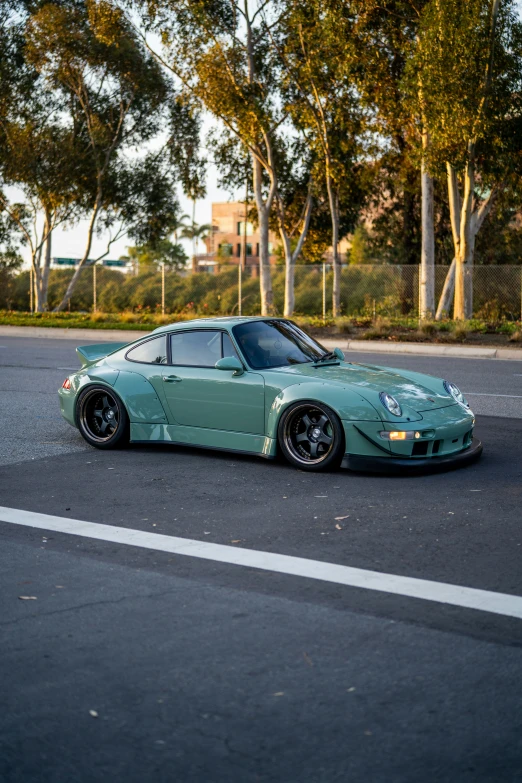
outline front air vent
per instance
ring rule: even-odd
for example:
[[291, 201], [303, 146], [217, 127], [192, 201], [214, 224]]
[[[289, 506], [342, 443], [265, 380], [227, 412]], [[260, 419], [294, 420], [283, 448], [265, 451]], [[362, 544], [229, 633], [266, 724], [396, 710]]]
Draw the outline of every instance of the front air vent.
[[423, 456], [427, 455], [428, 449], [429, 441], [423, 441], [414, 443], [412, 451], [412, 456]]
[[437, 454], [439, 451], [443, 442], [442, 440], [435, 440], [433, 444], [432, 454]]

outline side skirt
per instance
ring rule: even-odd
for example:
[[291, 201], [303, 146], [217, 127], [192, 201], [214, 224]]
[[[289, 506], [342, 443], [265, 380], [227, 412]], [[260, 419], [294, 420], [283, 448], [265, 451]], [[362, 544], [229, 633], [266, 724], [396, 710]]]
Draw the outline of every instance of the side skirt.
[[277, 450], [277, 443], [275, 439], [259, 435], [177, 425], [131, 423], [130, 441], [134, 443], [171, 443], [177, 445], [184, 445], [246, 454], [264, 457], [270, 459], [275, 458]]

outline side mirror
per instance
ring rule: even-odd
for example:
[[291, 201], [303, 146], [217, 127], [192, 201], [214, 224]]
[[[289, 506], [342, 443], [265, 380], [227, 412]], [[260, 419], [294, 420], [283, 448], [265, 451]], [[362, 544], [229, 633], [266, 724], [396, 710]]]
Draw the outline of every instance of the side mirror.
[[221, 359], [216, 362], [215, 367], [217, 369], [227, 371], [232, 371], [234, 376], [241, 376], [244, 372], [244, 368], [239, 359], [233, 356], [229, 356]]
[[333, 352], [341, 362], [345, 360], [345, 356], [343, 351], [339, 348], [337, 348], [337, 347], [333, 349]]

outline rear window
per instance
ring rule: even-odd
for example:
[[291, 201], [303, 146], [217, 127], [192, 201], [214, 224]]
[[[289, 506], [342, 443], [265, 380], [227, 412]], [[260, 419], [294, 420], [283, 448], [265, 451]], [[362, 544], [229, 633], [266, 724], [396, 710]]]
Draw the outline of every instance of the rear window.
[[131, 361], [149, 364], [167, 364], [167, 345], [166, 336], [163, 335], [149, 340], [133, 348], [126, 354], [126, 358]]

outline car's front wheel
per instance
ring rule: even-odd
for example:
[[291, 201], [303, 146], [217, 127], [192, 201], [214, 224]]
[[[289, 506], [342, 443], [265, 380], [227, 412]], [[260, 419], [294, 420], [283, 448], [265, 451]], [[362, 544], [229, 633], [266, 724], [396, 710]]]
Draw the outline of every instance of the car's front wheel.
[[282, 453], [291, 464], [304, 470], [317, 471], [339, 466], [344, 452], [344, 435], [341, 423], [337, 415], [325, 405], [313, 402], [300, 402], [292, 405], [283, 413], [278, 426], [278, 440]]
[[80, 433], [89, 444], [100, 449], [109, 449], [123, 446], [129, 441], [129, 421], [127, 413], [119, 397], [114, 393], [103, 386], [90, 386], [79, 394], [77, 403], [76, 418]]

